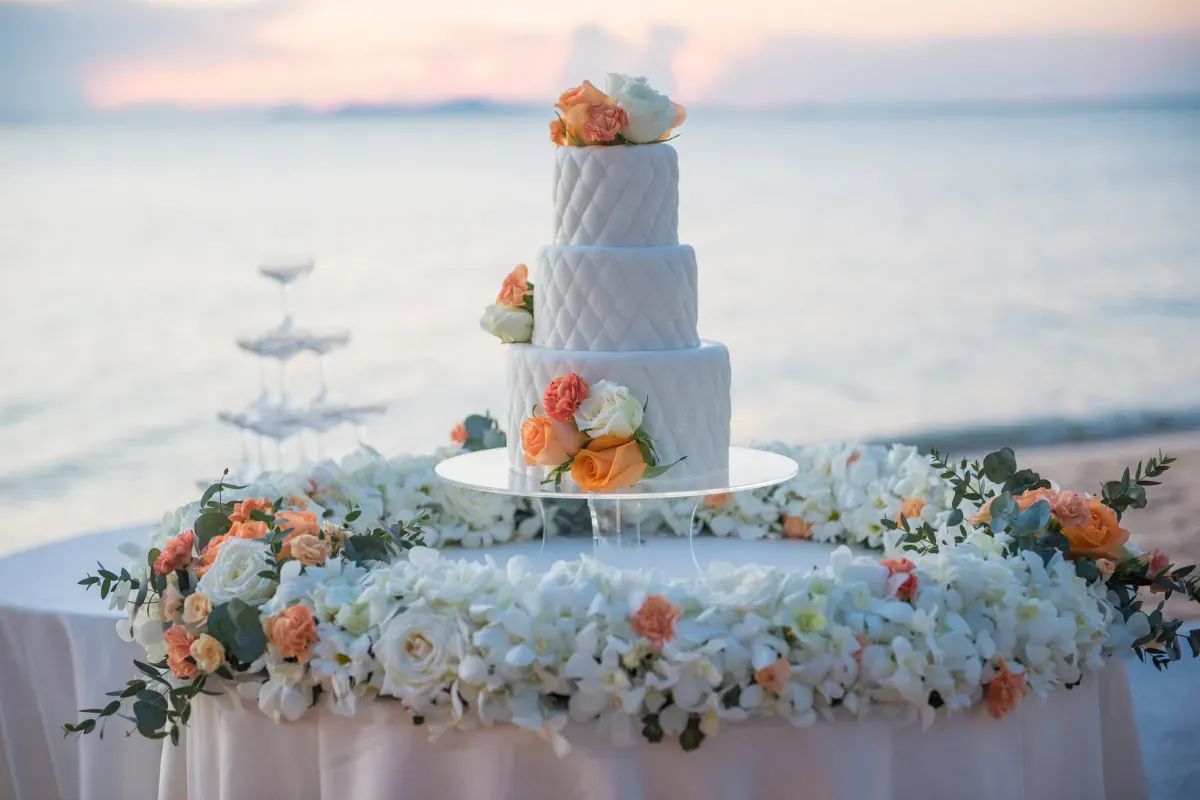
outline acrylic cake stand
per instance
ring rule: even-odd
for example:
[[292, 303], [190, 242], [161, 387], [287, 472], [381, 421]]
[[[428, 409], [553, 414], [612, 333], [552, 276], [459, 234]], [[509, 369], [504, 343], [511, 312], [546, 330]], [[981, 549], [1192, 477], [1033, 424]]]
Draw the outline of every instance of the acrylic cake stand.
[[[435, 472], [443, 481], [461, 488], [492, 493], [532, 498], [537, 506], [545, 534], [547, 519], [542, 501], [546, 499], [574, 499], [587, 501], [592, 525], [593, 553], [598, 560], [620, 568], [636, 568], [640, 566], [638, 552], [641, 545], [640, 516], [622, 505], [664, 499], [695, 498], [689, 522], [689, 548], [697, 510], [706, 496], [764, 488], [786, 482], [798, 473], [798, 465], [793, 459], [773, 452], [742, 447], [731, 447], [729, 454], [728, 486], [657, 491], [636, 486], [610, 493], [590, 493], [578, 491], [573, 485], [558, 490], [551, 484], [541, 485], [543, 469], [530, 467], [525, 474], [510, 470], [507, 448], [482, 450], [453, 457], [436, 464]], [[700, 566], [693, 549], [691, 556], [698, 571]]]

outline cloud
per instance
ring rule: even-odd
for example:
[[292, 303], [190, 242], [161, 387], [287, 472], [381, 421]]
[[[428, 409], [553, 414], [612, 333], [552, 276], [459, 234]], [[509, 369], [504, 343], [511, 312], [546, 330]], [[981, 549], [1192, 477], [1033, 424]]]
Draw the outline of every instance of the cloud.
[[640, 45], [595, 25], [586, 25], [574, 29], [570, 36], [560, 82], [563, 87], [578, 85], [585, 78], [601, 84], [607, 72], [617, 72], [648, 77], [652, 84], [669, 94], [676, 92], [677, 82], [673, 65], [677, 54], [688, 40], [683, 28], [661, 25], [650, 28], [645, 44]]
[[746, 105], [809, 102], [930, 102], [1060, 98], [1097, 98], [1132, 95], [1200, 93], [1200, 33], [1134, 35], [1076, 34], [1002, 37], [971, 37], [902, 42], [875, 42], [795, 37], [770, 39], [752, 52], [741, 54], [704, 88], [705, 100]]
[[273, 0], [246, 5], [161, 4], [135, 0], [70, 0], [50, 3], [0, 2], [0, 119], [68, 115], [87, 110], [86, 86], [90, 69], [117, 60], [151, 57], [161, 63], [213, 63], [261, 52], [250, 36], [257, 23], [291, 4], [286, 0]]

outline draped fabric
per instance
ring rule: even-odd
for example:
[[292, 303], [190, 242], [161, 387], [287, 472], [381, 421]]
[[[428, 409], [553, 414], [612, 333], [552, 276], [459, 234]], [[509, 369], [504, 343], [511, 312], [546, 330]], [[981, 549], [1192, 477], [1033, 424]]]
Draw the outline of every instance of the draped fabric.
[[[336, 717], [320, 707], [297, 723], [276, 725], [249, 703], [202, 698], [179, 748], [124, 735], [130, 724], [112, 720], [106, 736], [62, 737], [61, 724], [77, 720], [77, 709], [105, 705], [105, 692], [123, 687], [141, 650], [115, 636], [116, 614], [74, 583], [99, 560], [119, 566], [118, 545], [145, 537], [140, 529], [87, 536], [0, 559], [0, 800], [32, 798], [246, 800], [266, 797], [554, 800], [646, 800], [687, 796], [688, 800], [879, 799], [1039, 798], [1137, 800], [1147, 795], [1125, 664], [1115, 660], [1074, 690], [1057, 689], [1045, 701], [1029, 695], [1010, 716], [996, 722], [977, 709], [937, 720], [931, 729], [885, 721], [819, 723], [799, 730], [785, 721], [765, 719], [726, 725], [693, 753], [684, 753], [675, 739], [628, 748], [613, 747], [596, 725], [567, 726], [573, 752], [561, 759], [532, 734], [506, 727], [445, 734], [435, 743], [391, 701], [368, 704], [356, 719]], [[705, 547], [707, 556], [754, 550], [732, 541]]]
[[221, 704], [206, 698], [201, 701], [183, 747], [164, 755], [164, 774], [172, 791], [183, 785], [192, 800], [239, 800], [271, 796], [298, 798], [391, 798], [553, 800], [644, 800], [685, 797], [689, 800], [778, 800], [783, 797], [822, 800], [937, 800], [1036, 798], [1134, 800], [1147, 797], [1124, 663], [1114, 661], [1075, 690], [1057, 690], [1044, 701], [1030, 696], [1011, 715], [997, 722], [978, 709], [939, 720], [927, 732], [910, 723], [843, 721], [796, 729], [787, 721], [763, 719], [725, 726], [693, 753], [683, 752], [675, 739], [627, 748], [613, 747], [596, 725], [568, 726], [565, 732], [574, 749], [561, 760], [536, 735], [506, 727], [444, 734], [435, 743], [390, 701], [377, 702], [351, 720], [320, 709], [298, 722], [278, 727], [250, 704]]

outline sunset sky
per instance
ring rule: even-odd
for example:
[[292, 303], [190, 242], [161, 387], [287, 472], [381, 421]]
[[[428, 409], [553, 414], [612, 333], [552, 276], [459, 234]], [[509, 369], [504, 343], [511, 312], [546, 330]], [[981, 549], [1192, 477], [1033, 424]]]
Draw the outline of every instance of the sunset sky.
[[1002, 3], [955, 0], [749, 0], [641, 0], [627, 4], [562, 2], [558, 0], [15, 0], [0, 0], [0, 113], [34, 113], [86, 108], [109, 109], [144, 104], [214, 107], [298, 103], [322, 108], [358, 102], [425, 102], [468, 97], [527, 101], [554, 95], [564, 84], [612, 70], [646, 74], [686, 101], [742, 105], [803, 101], [935, 99], [1200, 92], [1200, 3], [1195, 0], [1006, 0]]

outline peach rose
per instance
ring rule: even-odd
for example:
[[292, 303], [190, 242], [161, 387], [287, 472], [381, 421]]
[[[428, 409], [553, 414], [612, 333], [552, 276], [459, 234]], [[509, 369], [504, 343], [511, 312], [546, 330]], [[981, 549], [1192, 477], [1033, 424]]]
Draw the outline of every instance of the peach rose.
[[320, 530], [320, 524], [315, 514], [308, 512], [284, 511], [276, 515], [276, 525], [280, 530], [297, 535], [306, 534], [316, 535]]
[[[265, 539], [269, 531], [266, 523], [258, 520], [249, 520], [242, 522], [234, 522], [228, 533], [231, 538], [252, 539]], [[285, 513], [295, 513], [293, 512], [282, 512]]]
[[302, 663], [307, 663], [309, 656], [309, 647], [318, 641], [315, 619], [310, 609], [303, 605], [295, 605], [266, 620], [264, 624], [264, 631], [270, 643], [276, 647], [282, 657], [296, 659]]
[[772, 665], [756, 670], [755, 675], [755, 682], [766, 691], [777, 694], [781, 693], [791, 671], [790, 663], [780, 656]]
[[986, 702], [988, 714], [995, 719], [1001, 719], [1014, 709], [1027, 692], [1028, 688], [1023, 674], [1015, 674], [1009, 671], [1003, 659], [997, 659], [997, 673], [987, 685], [986, 690]]
[[1090, 514], [1089, 519], [1081, 525], [1071, 526], [1063, 526], [1063, 533], [1069, 541], [1070, 549], [1068, 558], [1077, 558], [1087, 556], [1119, 559], [1120, 555], [1118, 549], [1129, 539], [1129, 532], [1121, 528], [1114, 512], [1098, 498], [1092, 497], [1087, 503]]
[[1102, 577], [1106, 579], [1110, 577], [1115, 573], [1116, 567], [1115, 562], [1109, 559], [1101, 558], [1096, 560], [1095, 564]]
[[797, 515], [790, 515], [784, 514], [782, 522], [783, 534], [785, 538], [803, 540], [810, 539], [812, 535], [813, 526], [802, 517]]
[[520, 264], [510, 272], [503, 282], [501, 291], [497, 298], [496, 304], [522, 308], [529, 293], [528, 278], [528, 270], [525, 264]]
[[577, 373], [570, 373], [564, 377], [559, 377], [552, 380], [546, 390], [543, 397], [543, 405], [546, 415], [554, 421], [566, 423], [571, 421], [580, 404], [589, 396], [590, 387]]
[[726, 492], [707, 495], [704, 499], [704, 506], [709, 509], [718, 509], [724, 507], [732, 498], [732, 493]]
[[171, 578], [167, 584], [159, 602], [161, 618], [165, 621], [174, 622], [179, 621], [184, 599], [175, 581]]
[[614, 105], [603, 104], [591, 106], [587, 120], [583, 126], [580, 138], [588, 145], [609, 142], [613, 141], [621, 130], [628, 122], [628, 117], [624, 110]]
[[915, 563], [905, 557], [898, 559], [884, 559], [879, 563], [888, 569], [890, 578], [898, 574], [903, 574], [907, 576], [903, 582], [896, 588], [896, 598], [907, 602], [916, 596], [918, 588], [918, 578], [913, 572], [916, 567]]
[[584, 80], [580, 86], [564, 91], [561, 95], [555, 107], [560, 110], [565, 111], [575, 106], [582, 105], [590, 106], [592, 105], [608, 103], [609, 99], [607, 95], [588, 80]]
[[586, 492], [607, 492], [634, 485], [641, 479], [646, 469], [646, 464], [637, 443], [631, 439], [605, 435], [591, 440], [584, 449], [577, 452], [571, 467], [571, 477]]
[[195, 592], [184, 599], [182, 619], [185, 624], [198, 627], [204, 625], [212, 610], [211, 600], [204, 594], [200, 592]]
[[[1040, 501], [1045, 501], [1051, 505], [1057, 493], [1050, 489], [1042, 488], [1034, 490], [1029, 490], [1018, 495], [1014, 499], [1019, 510], [1024, 512]], [[981, 508], [971, 521], [974, 526], [991, 522], [990, 506], [995, 498], [990, 498]]]
[[845, 467], [848, 468], [856, 462], [861, 458], [861, 454], [857, 452], [853, 452], [847, 459], [845, 463]]
[[1063, 527], [1073, 527], [1083, 525], [1089, 520], [1091, 515], [1086, 498], [1072, 491], [1060, 491], [1050, 501], [1051, 513], [1057, 518]]
[[193, 564], [193, 570], [198, 578], [203, 577], [215, 560], [218, 552], [221, 545], [230, 538], [228, 534], [215, 536], [207, 545]]
[[682, 617], [682, 608], [670, 602], [664, 595], [649, 595], [639, 609], [630, 619], [631, 624], [635, 633], [648, 641], [653, 649], [657, 650], [674, 638], [676, 622]]
[[182, 625], [174, 624], [164, 634], [168, 653], [167, 658], [168, 666], [176, 677], [183, 679], [193, 678], [197, 673], [197, 666], [187, 660], [191, 654], [190, 648], [194, 638]]
[[222, 645], [213, 637], [207, 634], [202, 634], [192, 642], [190, 648], [190, 654], [196, 663], [196, 668], [202, 673], [212, 673], [221, 667], [225, 660], [225, 651]]
[[461, 446], [467, 443], [468, 437], [467, 430], [464, 423], [460, 422], [450, 431], [450, 440], [455, 444]]
[[550, 140], [557, 147], [561, 147], [567, 144], [567, 137], [564, 124], [562, 118], [557, 118], [549, 123], [550, 131]]
[[263, 498], [251, 498], [235, 504], [233, 512], [230, 516], [231, 522], [244, 522], [251, 521], [252, 517], [251, 514], [255, 510], [270, 514], [272, 510], [272, 506], [271, 502]]
[[164, 575], [180, 569], [185, 569], [192, 563], [195, 544], [195, 535], [193, 531], [188, 530], [168, 540], [152, 567], [155, 574]]
[[317, 566], [325, 563], [329, 554], [329, 547], [328, 543], [311, 534], [300, 534], [291, 539], [289, 544], [291, 557], [306, 566]]
[[556, 467], [576, 455], [587, 441], [587, 437], [576, 429], [572, 423], [562, 423], [539, 417], [529, 417], [521, 426], [521, 440], [526, 466], [535, 466]]
[[588, 104], [577, 104], [565, 110], [561, 118], [568, 143], [579, 145], [584, 143], [584, 130], [591, 117], [592, 106]]
[[924, 499], [917, 497], [902, 497], [900, 506], [895, 518], [896, 524], [899, 525], [901, 517], [911, 521], [919, 518], [926, 503]]

